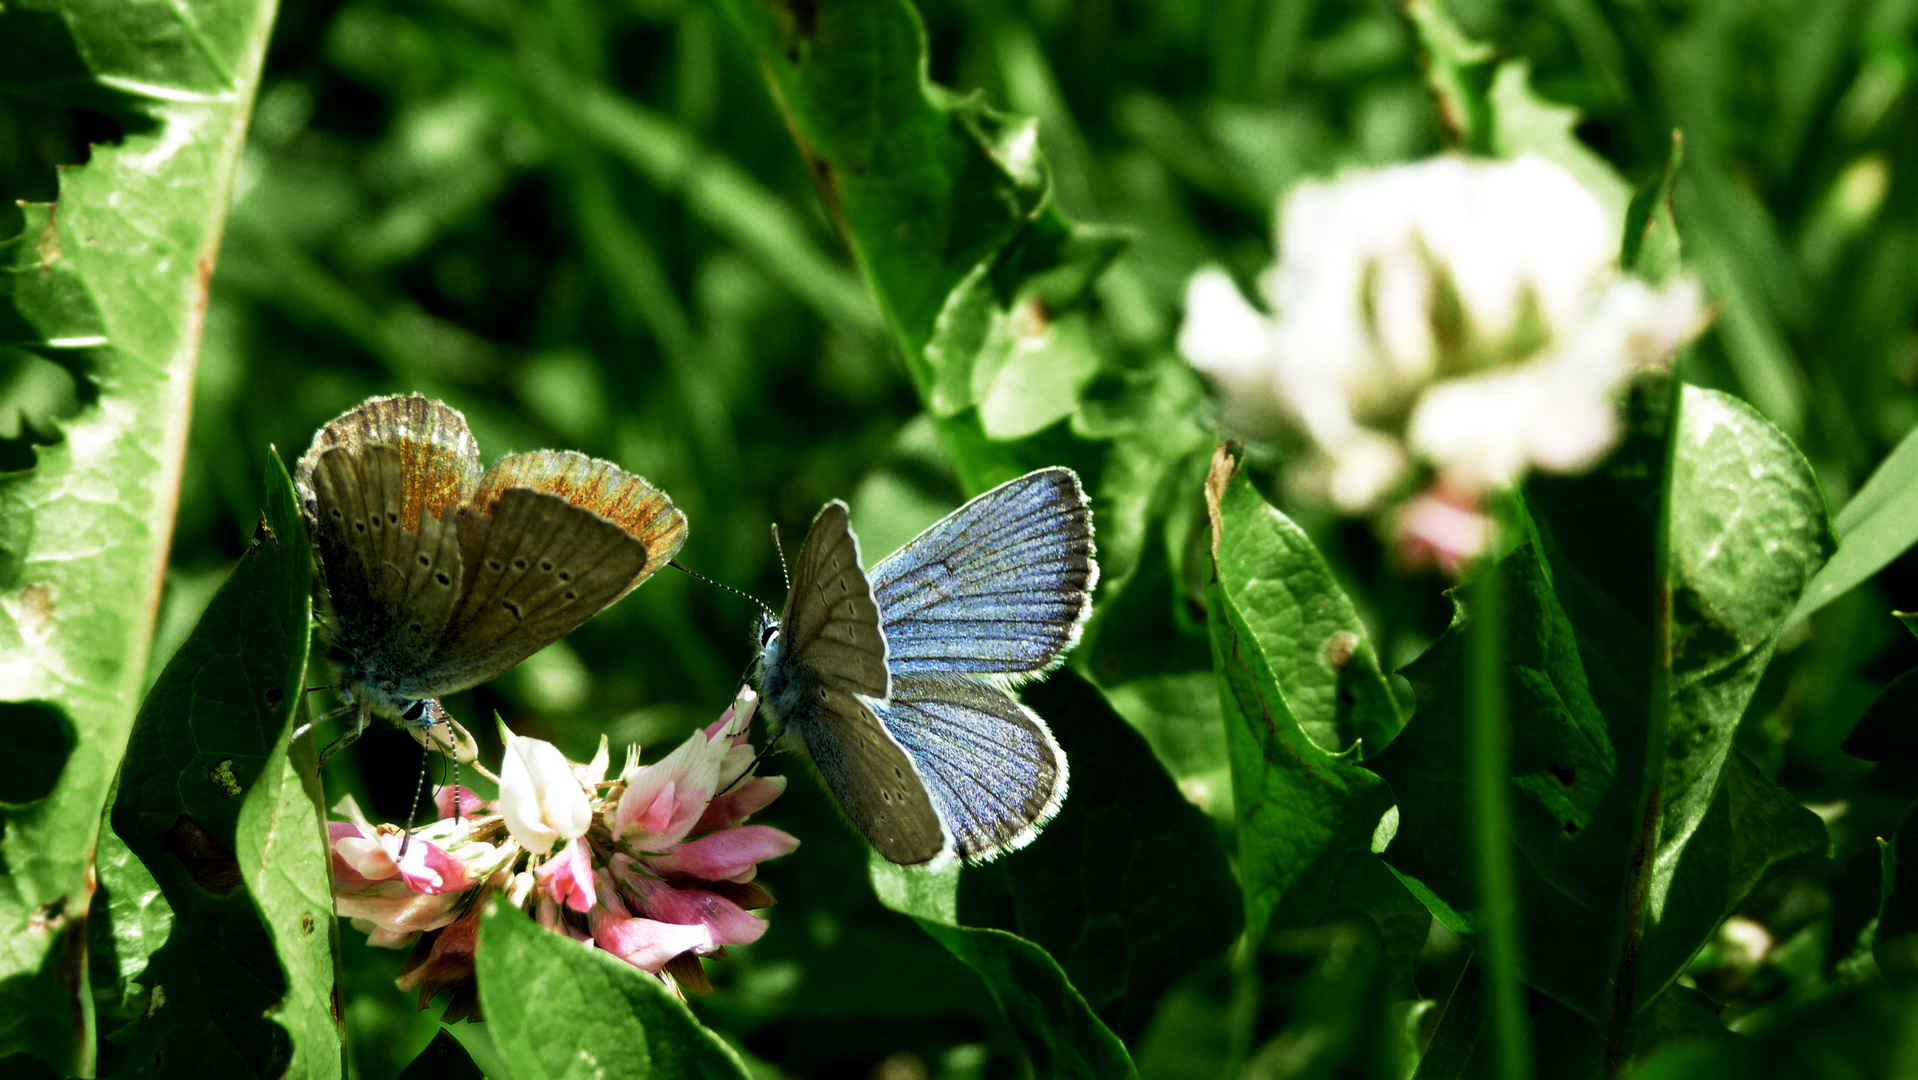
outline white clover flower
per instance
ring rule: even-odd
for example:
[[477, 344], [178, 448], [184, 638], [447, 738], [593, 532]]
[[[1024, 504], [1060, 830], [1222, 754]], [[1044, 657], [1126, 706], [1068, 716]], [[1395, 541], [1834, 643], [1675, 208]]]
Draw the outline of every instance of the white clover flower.
[[517, 736], [501, 725], [501, 730], [507, 749], [500, 771], [499, 810], [512, 837], [528, 851], [541, 855], [551, 851], [557, 843], [576, 839], [589, 829], [593, 816], [587, 793], [571, 764], [555, 746], [542, 740]]
[[[1268, 314], [1253, 308], [1219, 270], [1201, 271], [1189, 285], [1179, 348], [1220, 392], [1222, 423], [1243, 435], [1266, 438], [1288, 425], [1309, 438], [1317, 457], [1296, 468], [1290, 482], [1350, 514], [1372, 514], [1402, 495], [1415, 466], [1427, 467], [1450, 501], [1475, 501], [1533, 468], [1569, 473], [1593, 466], [1618, 438], [1617, 396], [1635, 371], [1666, 363], [1708, 320], [1697, 286], [1681, 277], [1658, 289], [1617, 272], [1618, 230], [1598, 201], [1561, 167], [1530, 155], [1506, 163], [1449, 156], [1298, 185], [1279, 214], [1279, 261], [1260, 282]], [[1482, 530], [1450, 529], [1446, 535], [1475, 535]]]

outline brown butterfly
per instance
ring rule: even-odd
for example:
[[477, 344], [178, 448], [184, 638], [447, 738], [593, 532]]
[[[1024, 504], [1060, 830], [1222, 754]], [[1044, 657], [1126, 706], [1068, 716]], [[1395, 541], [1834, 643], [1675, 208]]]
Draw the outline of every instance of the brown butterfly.
[[478, 752], [470, 735], [440, 707], [438, 697], [488, 681], [569, 632], [643, 582], [676, 553], [686, 537], [686, 521], [664, 493], [610, 463], [567, 451], [541, 451], [505, 457], [482, 475], [476, 443], [457, 409], [417, 396], [374, 398], [325, 425], [298, 464], [296, 485], [328, 595], [333, 642], [348, 655], [337, 688], [354, 725], [322, 753], [322, 760], [357, 739], [374, 714], [393, 720], [423, 744], [467, 764]]

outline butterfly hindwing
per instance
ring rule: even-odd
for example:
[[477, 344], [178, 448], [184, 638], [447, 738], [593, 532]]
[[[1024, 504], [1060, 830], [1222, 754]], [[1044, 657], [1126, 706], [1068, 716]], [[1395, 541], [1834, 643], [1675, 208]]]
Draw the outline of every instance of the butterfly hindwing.
[[975, 499], [937, 523], [872, 570], [873, 595], [881, 610], [893, 674], [963, 672], [1018, 680], [1048, 669], [1075, 643], [1089, 608], [1089, 594], [1097, 579], [1089, 509], [1075, 474], [1065, 468], [1045, 468], [1020, 477]]
[[880, 723], [868, 702], [856, 695], [801, 676], [796, 689], [801, 702], [787, 709], [788, 722], [798, 731], [820, 773], [847, 816], [886, 859], [910, 866], [931, 861], [948, 849], [948, 837], [913, 761]]
[[446, 519], [421, 513], [408, 529], [406, 519], [409, 488], [418, 489], [423, 455], [414, 456], [414, 474], [408, 475], [406, 445], [383, 443], [354, 448], [332, 447], [302, 465], [315, 538], [335, 618], [345, 648], [383, 667], [404, 667], [428, 657], [452, 612], [462, 573], [454, 530]]
[[892, 700], [874, 707], [879, 720], [916, 765], [928, 795], [953, 838], [955, 854], [968, 861], [982, 861], [1026, 845], [1063, 802], [1068, 780], [1066, 758], [1044, 722], [1002, 688], [965, 676], [895, 674]]

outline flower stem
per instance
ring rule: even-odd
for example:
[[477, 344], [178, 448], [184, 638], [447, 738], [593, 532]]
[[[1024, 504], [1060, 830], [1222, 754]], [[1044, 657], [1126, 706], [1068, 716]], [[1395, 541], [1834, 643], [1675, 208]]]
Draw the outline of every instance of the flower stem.
[[1495, 567], [1495, 545], [1473, 587], [1475, 602], [1471, 615], [1473, 709], [1472, 747], [1473, 833], [1478, 887], [1484, 919], [1479, 945], [1485, 962], [1486, 987], [1500, 1080], [1530, 1080], [1532, 1064], [1519, 972], [1521, 955], [1510, 839], [1509, 752], [1506, 683], [1504, 582]]

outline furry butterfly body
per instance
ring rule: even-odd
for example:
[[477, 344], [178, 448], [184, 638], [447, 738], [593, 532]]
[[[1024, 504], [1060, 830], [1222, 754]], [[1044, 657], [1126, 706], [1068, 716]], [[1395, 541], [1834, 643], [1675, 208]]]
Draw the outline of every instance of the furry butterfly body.
[[984, 861], [1028, 843], [1065, 800], [1068, 762], [1044, 722], [1011, 694], [1010, 688], [1057, 665], [1079, 637], [1097, 575], [1089, 510], [1076, 475], [1056, 467], [1020, 477], [967, 503], [866, 573], [842, 503], [823, 508], [803, 544], [782, 618], [762, 634], [761, 697], [777, 722], [796, 731], [843, 809], [883, 856], [900, 864]]
[[349, 658], [340, 668], [340, 692], [357, 722], [328, 752], [353, 741], [373, 714], [397, 721], [421, 741], [463, 761], [471, 760], [471, 737], [438, 707], [438, 697], [488, 681], [567, 633], [635, 587], [673, 556], [685, 539], [686, 521], [664, 493], [610, 463], [567, 452], [543, 451], [506, 457], [482, 474], [476, 444], [457, 410], [414, 395], [374, 399], [326, 424], [298, 465], [297, 488], [326, 586], [334, 642]]

